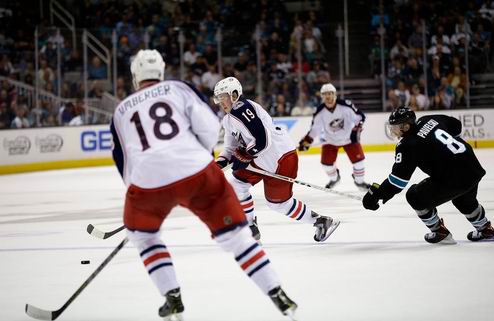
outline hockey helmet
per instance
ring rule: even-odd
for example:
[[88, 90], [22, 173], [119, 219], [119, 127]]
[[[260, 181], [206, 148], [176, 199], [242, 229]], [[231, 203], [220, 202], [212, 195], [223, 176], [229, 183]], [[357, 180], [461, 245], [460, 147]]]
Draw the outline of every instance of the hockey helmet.
[[131, 64], [131, 72], [133, 81], [133, 85], [136, 90], [139, 88], [139, 82], [146, 80], [157, 80], [164, 81], [165, 63], [161, 55], [157, 50], [140, 50], [134, 58]]
[[325, 84], [321, 87], [320, 92], [321, 94], [327, 92], [334, 92], [336, 96], [336, 88], [330, 83], [326, 83], [328, 84]]
[[406, 123], [414, 124], [416, 120], [416, 116], [413, 110], [412, 110], [407, 106], [401, 106], [397, 108], [390, 114], [388, 121], [389, 125], [396, 125]]
[[[241, 84], [237, 78], [233, 77], [228, 77], [221, 80], [215, 85], [214, 90], [214, 102], [219, 105], [220, 99], [221, 94], [228, 94], [232, 102], [235, 103], [242, 94], [242, 88]], [[237, 96], [234, 100], [232, 96], [235, 91]]]
[[399, 138], [403, 136], [405, 132], [407, 132], [410, 126], [414, 125], [416, 121], [416, 116], [413, 110], [412, 110], [407, 106], [401, 106], [393, 110], [388, 119], [386, 126], [386, 132], [389, 138], [395, 137]]

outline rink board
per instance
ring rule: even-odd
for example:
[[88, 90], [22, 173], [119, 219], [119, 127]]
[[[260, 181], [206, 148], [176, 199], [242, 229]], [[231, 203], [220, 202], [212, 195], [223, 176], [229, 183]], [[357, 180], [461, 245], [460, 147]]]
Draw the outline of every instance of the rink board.
[[[97, 126], [64, 127], [6, 130], [0, 132], [0, 174], [8, 174], [44, 170], [107, 165], [112, 164], [111, 154], [112, 142], [111, 132], [108, 125], [99, 125]], [[460, 119], [463, 125], [462, 138], [469, 142], [474, 148], [494, 148], [494, 109], [472, 109], [470, 110], [459, 110], [441, 111], [443, 113]], [[366, 152], [394, 150], [396, 141], [387, 136], [385, 128], [388, 113], [369, 113], [361, 137], [361, 141]], [[273, 119], [276, 125], [286, 128], [293, 140], [297, 142], [306, 134], [310, 127], [312, 119], [311, 117], [285, 117]], [[320, 152], [320, 147], [316, 144], [308, 151], [300, 154], [315, 154]], [[418, 112], [417, 117], [436, 112]], [[222, 150], [221, 136], [216, 151]]]

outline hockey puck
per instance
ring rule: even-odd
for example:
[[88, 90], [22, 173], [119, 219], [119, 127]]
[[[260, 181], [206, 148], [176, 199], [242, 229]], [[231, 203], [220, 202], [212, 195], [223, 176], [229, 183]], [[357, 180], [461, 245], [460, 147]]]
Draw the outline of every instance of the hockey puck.
[[85, 260], [81, 261], [81, 264], [88, 264], [91, 262], [88, 260]]

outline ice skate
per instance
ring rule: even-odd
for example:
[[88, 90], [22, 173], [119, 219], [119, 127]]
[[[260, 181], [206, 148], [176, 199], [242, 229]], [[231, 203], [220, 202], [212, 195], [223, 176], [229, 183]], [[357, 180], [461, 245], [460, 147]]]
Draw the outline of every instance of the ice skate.
[[436, 244], [434, 243], [447, 244], [456, 244], [456, 242], [453, 238], [452, 235], [449, 230], [445, 227], [442, 218], [441, 221], [440, 225], [438, 229], [432, 232], [425, 234], [424, 239], [429, 243]]
[[296, 320], [295, 313], [297, 308], [297, 304], [288, 297], [281, 287], [277, 287], [273, 289], [267, 293], [273, 302], [282, 313], [282, 314], [287, 316], [291, 318], [292, 320]]
[[314, 216], [318, 216], [315, 223], [314, 222], [313, 226], [316, 227], [316, 231], [314, 235], [314, 240], [318, 242], [322, 242], [326, 240], [336, 229], [340, 224], [340, 221], [332, 219], [331, 217], [319, 216], [317, 213], [316, 215], [313, 211], [312, 215]]
[[159, 310], [159, 316], [163, 318], [164, 321], [183, 321], [183, 317], [182, 315], [184, 308], [181, 298], [181, 294], [179, 288], [168, 291], [170, 292], [166, 293], [166, 301], [163, 306]]
[[259, 241], [260, 239], [260, 232], [258, 228], [257, 221], [257, 217], [254, 217], [253, 221], [252, 222], [249, 226], [250, 230], [251, 230], [252, 236], [256, 241]]
[[341, 177], [340, 176], [339, 170], [337, 168], [337, 176], [335, 180], [331, 180], [324, 186], [329, 189], [330, 189], [337, 185], [340, 181]]
[[483, 227], [478, 230], [473, 231], [468, 233], [467, 238], [471, 241], [475, 242], [483, 240], [493, 240], [494, 242], [494, 229], [489, 221]]
[[362, 191], [367, 192], [371, 185], [365, 182], [362, 182], [358, 183], [355, 179], [355, 177], [352, 173], [352, 177], [354, 180], [354, 184]]

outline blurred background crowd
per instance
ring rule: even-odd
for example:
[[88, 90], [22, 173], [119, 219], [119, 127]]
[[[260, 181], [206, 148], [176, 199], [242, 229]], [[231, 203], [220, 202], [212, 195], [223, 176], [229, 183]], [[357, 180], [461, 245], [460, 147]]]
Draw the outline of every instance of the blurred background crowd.
[[[224, 77], [235, 76], [241, 81], [246, 96], [260, 103], [274, 116], [310, 115], [320, 103], [319, 90], [322, 84], [330, 82], [342, 90], [342, 74], [338, 59], [338, 41], [335, 30], [342, 13], [330, 13], [331, 4], [315, 1], [226, 0], [216, 1], [131, 1], [87, 0], [87, 1], [57, 1], [75, 19], [76, 39], [64, 25], [56, 27], [51, 18], [51, 0], [39, 3], [0, 1], [0, 129], [64, 125], [78, 125], [107, 121], [104, 117], [88, 117], [89, 99], [118, 102], [133, 92], [129, 66], [132, 58], [140, 48], [158, 49], [166, 63], [165, 79], [182, 79], [193, 84], [207, 97], [211, 97], [215, 83]], [[364, 89], [354, 90], [348, 85], [339, 94], [356, 101], [357, 107], [370, 111], [389, 110], [406, 103], [416, 110], [463, 108], [470, 104], [469, 89], [479, 78], [474, 75], [489, 75], [491, 71], [494, 7], [491, 0], [431, 1], [375, 1], [360, 1], [357, 5], [368, 10], [355, 16], [349, 11], [349, 19], [356, 18], [367, 34], [359, 40], [364, 51], [350, 47], [350, 58], [360, 55], [365, 64], [345, 76], [347, 83], [373, 84], [378, 100], [357, 98], [357, 93], [365, 93]], [[84, 28], [106, 48], [110, 48], [108, 62], [89, 47], [85, 71], [83, 46], [79, 42]], [[24, 10], [26, 6], [40, 6], [37, 10]], [[83, 78], [88, 80], [86, 94]], [[38, 95], [33, 99], [32, 90]], [[114, 71], [113, 58], [117, 63]]]

